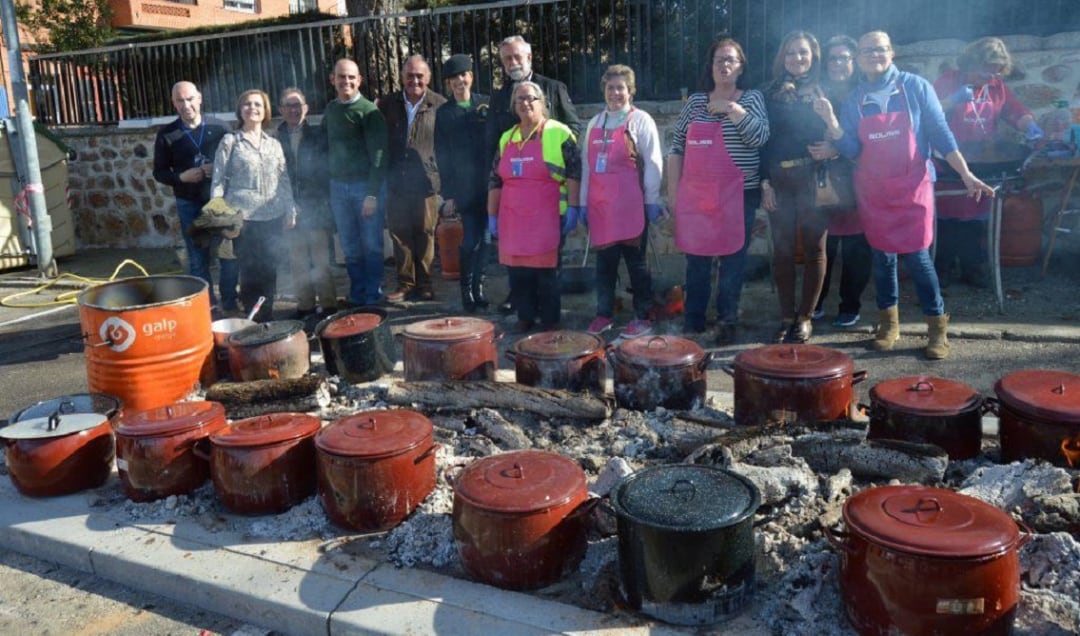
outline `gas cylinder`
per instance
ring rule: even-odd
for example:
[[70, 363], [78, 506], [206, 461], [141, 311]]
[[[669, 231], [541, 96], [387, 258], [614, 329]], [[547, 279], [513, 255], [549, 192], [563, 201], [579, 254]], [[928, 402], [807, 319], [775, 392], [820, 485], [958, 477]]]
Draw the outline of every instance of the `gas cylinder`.
[[448, 217], [442, 217], [436, 231], [436, 241], [438, 248], [441, 269], [443, 278], [450, 280], [456, 280], [460, 278], [460, 263], [459, 250], [463, 240], [464, 231], [460, 216], [455, 215]]
[[1043, 206], [1041, 199], [1037, 194], [1021, 192], [1008, 194], [1005, 200], [1001, 224], [1000, 261], [1002, 266], [1027, 266], [1035, 264], [1040, 256], [1042, 244]]

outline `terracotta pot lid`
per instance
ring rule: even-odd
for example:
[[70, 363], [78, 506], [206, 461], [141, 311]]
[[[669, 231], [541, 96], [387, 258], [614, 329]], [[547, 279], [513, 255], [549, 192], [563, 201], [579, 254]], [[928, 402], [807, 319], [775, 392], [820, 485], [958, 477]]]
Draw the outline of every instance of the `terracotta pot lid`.
[[384, 322], [385, 316], [367, 311], [350, 311], [346, 313], [342, 312], [332, 315], [315, 328], [319, 337], [332, 339], [353, 336], [372, 331]]
[[150, 437], [174, 435], [205, 427], [214, 432], [226, 424], [225, 408], [220, 403], [209, 401], [188, 401], [137, 412], [125, 414], [116, 426], [116, 434], [127, 437]]
[[335, 420], [316, 435], [315, 442], [317, 448], [330, 454], [366, 458], [377, 458], [398, 455], [412, 449], [433, 436], [433, 425], [427, 417], [415, 411], [403, 409], [394, 409], [363, 412]]
[[626, 340], [617, 346], [616, 351], [619, 358], [626, 362], [640, 366], [679, 367], [695, 363], [703, 359], [705, 352], [701, 347], [691, 340], [679, 337], [667, 335], [647, 335]]
[[75, 413], [99, 413], [111, 418], [120, 410], [121, 406], [120, 400], [110, 395], [99, 393], [84, 393], [82, 394], [72, 394], [38, 402], [21, 410], [10, 419], [11, 423], [48, 416], [57, 411], [62, 414]]
[[734, 363], [736, 369], [742, 369], [758, 375], [776, 378], [806, 379], [815, 378], [829, 378], [853, 373], [853, 360], [847, 354], [821, 346], [804, 344], [776, 344], [762, 346], [744, 351], [736, 355]]
[[995, 382], [994, 390], [1001, 402], [1025, 415], [1044, 420], [1050, 420], [1061, 423], [1074, 424], [1080, 423], [1080, 375], [1054, 370], [1022, 370], [1011, 373]]
[[967, 412], [979, 406], [983, 400], [982, 395], [964, 383], [931, 376], [914, 376], [885, 380], [874, 385], [870, 392], [871, 400], [879, 402], [891, 409], [911, 414], [933, 416], [947, 416]]
[[919, 486], [900, 485], [871, 488], [853, 495], [844, 504], [843, 515], [850, 531], [876, 544], [905, 553], [942, 558], [976, 558], [999, 554], [1013, 547], [1020, 538], [1018, 526], [1005, 512], [981, 500], [949, 490]]
[[108, 422], [108, 418], [104, 414], [94, 413], [74, 413], [62, 414], [54, 412], [51, 416], [22, 420], [0, 429], [0, 437], [16, 440], [21, 439], [44, 439], [61, 437], [92, 429]]
[[321, 427], [321, 420], [317, 417], [300, 413], [273, 413], [237, 421], [210, 436], [211, 442], [215, 445], [230, 447], [252, 447], [273, 444], [314, 435]]
[[653, 527], [679, 531], [703, 531], [730, 526], [741, 522], [755, 513], [760, 504], [760, 493], [754, 484], [741, 475], [715, 467], [684, 464], [673, 464], [647, 468], [625, 477], [613, 490], [611, 500], [616, 510], [636, 522]]
[[520, 339], [512, 345], [511, 350], [519, 354], [538, 359], [565, 360], [571, 360], [595, 353], [602, 350], [606, 342], [600, 337], [586, 333], [567, 330], [559, 330], [533, 334]]
[[404, 329], [404, 334], [415, 339], [441, 341], [454, 341], [478, 338], [488, 334], [494, 334], [494, 325], [489, 321], [478, 318], [468, 317], [446, 317], [421, 321], [407, 325]]
[[528, 513], [542, 511], [565, 504], [577, 496], [585, 497], [586, 491], [586, 476], [580, 466], [569, 458], [547, 451], [528, 450], [503, 453], [478, 460], [464, 469], [454, 481], [455, 497], [461, 497], [476, 508], [504, 513]]
[[287, 320], [256, 324], [239, 330], [230, 334], [228, 340], [230, 344], [241, 346], [258, 346], [268, 344], [282, 340], [302, 331], [304, 325], [303, 321]]

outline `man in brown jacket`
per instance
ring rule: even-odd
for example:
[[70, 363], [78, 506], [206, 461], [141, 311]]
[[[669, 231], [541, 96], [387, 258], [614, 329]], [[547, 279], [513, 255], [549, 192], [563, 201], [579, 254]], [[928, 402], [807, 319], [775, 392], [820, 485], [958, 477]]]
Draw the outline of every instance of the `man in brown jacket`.
[[439, 180], [434, 151], [434, 132], [436, 109], [447, 101], [444, 97], [427, 89], [432, 73], [423, 56], [415, 55], [408, 58], [402, 68], [402, 92], [388, 95], [379, 100], [378, 105], [386, 120], [389, 136], [387, 183], [387, 224], [393, 242], [398, 282], [397, 290], [387, 295], [387, 301], [394, 302], [409, 300], [430, 300], [434, 298], [431, 273], [435, 252], [435, 231], [438, 219], [437, 198]]

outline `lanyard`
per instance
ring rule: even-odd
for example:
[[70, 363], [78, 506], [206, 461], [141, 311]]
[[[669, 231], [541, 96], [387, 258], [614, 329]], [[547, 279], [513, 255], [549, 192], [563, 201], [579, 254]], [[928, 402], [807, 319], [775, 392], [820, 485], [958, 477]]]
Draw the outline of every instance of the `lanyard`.
[[200, 123], [200, 134], [199, 139], [197, 143], [194, 137], [186, 126], [183, 129], [187, 137], [193, 144], [196, 148], [197, 152], [201, 155], [201, 146], [203, 142], [205, 134], [205, 120]]

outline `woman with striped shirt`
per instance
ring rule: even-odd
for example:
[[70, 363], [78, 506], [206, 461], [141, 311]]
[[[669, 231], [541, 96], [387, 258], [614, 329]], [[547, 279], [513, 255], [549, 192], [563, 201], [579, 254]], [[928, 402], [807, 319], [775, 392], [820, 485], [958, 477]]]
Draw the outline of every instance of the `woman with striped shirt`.
[[702, 82], [704, 91], [690, 95], [675, 126], [671, 150], [667, 160], [668, 200], [675, 219], [675, 244], [687, 257], [684, 333], [697, 334], [705, 331], [705, 317], [711, 294], [711, 273], [714, 259], [719, 257], [720, 271], [718, 282], [716, 343], [722, 345], [734, 343], [747, 249], [756, 210], [760, 203], [759, 150], [769, 138], [769, 126], [763, 96], [759, 91], [743, 87], [746, 59], [742, 47], [733, 39], [723, 39], [714, 43], [708, 51]]

